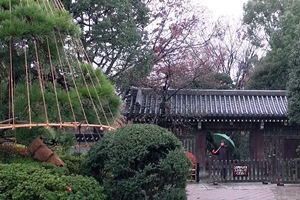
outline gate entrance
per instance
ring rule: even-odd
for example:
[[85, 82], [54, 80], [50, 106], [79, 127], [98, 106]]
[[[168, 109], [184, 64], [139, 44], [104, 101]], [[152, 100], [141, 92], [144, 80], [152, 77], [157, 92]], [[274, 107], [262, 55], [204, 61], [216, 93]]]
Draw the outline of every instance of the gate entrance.
[[[298, 176], [298, 161], [293, 160], [297, 156], [295, 152], [300, 140], [300, 126], [289, 124], [288, 117], [288, 102], [286, 90], [214, 90], [180, 89], [156, 90], [149, 88], [138, 88], [132, 87], [127, 96], [124, 114], [128, 120], [134, 123], [152, 123], [166, 128], [173, 132], [183, 143], [187, 151], [189, 151], [194, 154], [200, 167], [200, 173], [209, 177], [217, 180], [218, 166], [217, 161], [208, 157], [207, 153], [207, 137], [208, 133], [225, 133], [242, 132], [248, 134], [249, 148], [249, 157], [244, 161], [238, 161], [232, 160], [227, 165], [231, 167], [227, 172], [228, 177], [233, 181], [259, 181], [266, 179], [272, 181], [283, 180], [288, 181], [297, 180]], [[247, 166], [248, 171], [248, 175], [238, 175], [247, 168], [242, 166]], [[273, 156], [279, 160], [272, 161]], [[233, 169], [237, 174], [233, 176]], [[240, 159], [246, 157], [241, 155]], [[239, 142], [239, 140], [234, 140], [234, 142]]]

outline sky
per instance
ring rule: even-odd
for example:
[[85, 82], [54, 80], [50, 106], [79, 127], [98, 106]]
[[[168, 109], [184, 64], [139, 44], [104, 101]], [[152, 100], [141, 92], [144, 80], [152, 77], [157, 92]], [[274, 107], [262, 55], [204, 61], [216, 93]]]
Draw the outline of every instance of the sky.
[[202, 5], [208, 8], [212, 13], [215, 18], [220, 18], [218, 17], [226, 16], [230, 18], [233, 18], [237, 20], [241, 19], [243, 14], [243, 4], [247, 2], [249, 0], [192, 0], [194, 3]]

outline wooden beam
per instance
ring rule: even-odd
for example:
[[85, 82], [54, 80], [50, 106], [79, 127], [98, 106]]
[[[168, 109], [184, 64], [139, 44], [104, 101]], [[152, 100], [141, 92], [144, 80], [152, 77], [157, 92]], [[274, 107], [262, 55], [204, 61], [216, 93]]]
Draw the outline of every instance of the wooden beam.
[[68, 127], [72, 128], [85, 127], [96, 127], [106, 129], [110, 131], [110, 130], [114, 130], [116, 129], [110, 126], [103, 125], [97, 124], [81, 124], [77, 123], [73, 122], [75, 123], [44, 123], [20, 124], [0, 124], [0, 130], [3, 129], [9, 129], [24, 128], [41, 127], [46, 127], [44, 128], [53, 127]]

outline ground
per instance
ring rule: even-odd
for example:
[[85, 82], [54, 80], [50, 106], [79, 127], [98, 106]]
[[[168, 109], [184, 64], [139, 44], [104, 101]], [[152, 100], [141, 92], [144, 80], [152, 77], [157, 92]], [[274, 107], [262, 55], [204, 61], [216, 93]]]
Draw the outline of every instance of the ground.
[[242, 183], [220, 183], [217, 185], [213, 185], [212, 183], [204, 182], [205, 181], [198, 183], [192, 183], [187, 185], [188, 200], [254, 200], [300, 200], [300, 184], [286, 184], [283, 186], [277, 186], [277, 184], [273, 184], [269, 183], [270, 184], [265, 185], [260, 182]]

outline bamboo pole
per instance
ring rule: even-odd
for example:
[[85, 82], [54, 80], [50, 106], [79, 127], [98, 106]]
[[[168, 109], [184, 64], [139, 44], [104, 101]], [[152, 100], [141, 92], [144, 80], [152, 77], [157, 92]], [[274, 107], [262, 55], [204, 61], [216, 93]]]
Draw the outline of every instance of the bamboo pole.
[[92, 127], [108, 129], [110, 132], [110, 130], [114, 130], [116, 129], [110, 126], [103, 125], [97, 124], [88, 124], [70, 123], [30, 123], [26, 124], [12, 124], [14, 125], [8, 124], [0, 124], [0, 130], [3, 129], [8, 129], [21, 128], [38, 127], [46, 127], [44, 128], [51, 127], [69, 127], [76, 128], [80, 126], [81, 127]]
[[18, 118], [12, 118], [2, 121], [0, 121], [0, 124], [3, 124], [12, 122], [16, 119]]

